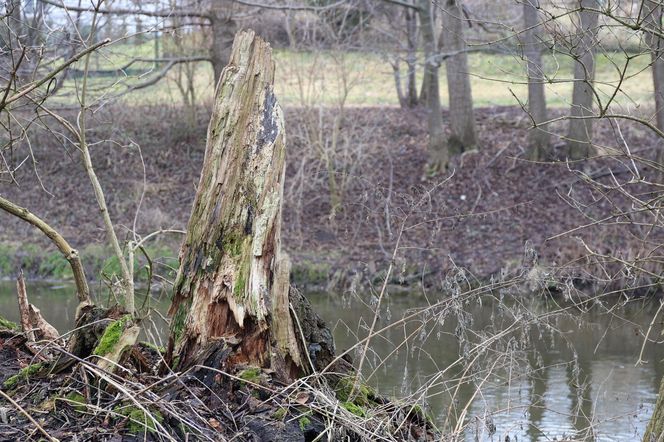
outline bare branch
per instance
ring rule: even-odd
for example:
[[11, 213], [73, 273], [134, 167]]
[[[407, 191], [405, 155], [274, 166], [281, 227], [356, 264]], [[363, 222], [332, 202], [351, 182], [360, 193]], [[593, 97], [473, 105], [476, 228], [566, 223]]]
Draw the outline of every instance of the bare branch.
[[58, 232], [40, 218], [33, 214], [25, 208], [21, 207], [6, 199], [0, 196], [0, 209], [1, 209], [31, 224], [43, 232], [57, 247], [70, 264], [72, 269], [77, 290], [78, 299], [82, 303], [90, 301], [89, 294], [89, 290], [78, 252], [73, 248], [69, 244]]
[[252, 2], [247, 0], [232, 0], [233, 2], [247, 6], [256, 7], [264, 9], [283, 10], [306, 11], [323, 11], [333, 9], [348, 2], [345, 0], [340, 0], [332, 4], [324, 6], [316, 6], [294, 5], [271, 5], [269, 4]]
[[85, 12], [112, 15], [141, 15], [151, 17], [159, 17], [163, 18], [178, 17], [194, 17], [201, 18], [212, 21], [212, 17], [208, 14], [200, 12], [192, 11], [166, 10], [154, 11], [148, 11], [141, 9], [126, 9], [122, 8], [112, 9], [106, 9], [90, 7], [77, 7], [65, 5], [62, 0], [40, 0], [42, 3], [54, 6], [74, 12]]
[[53, 79], [57, 74], [65, 69], [72, 64], [76, 62], [86, 55], [91, 53], [103, 46], [107, 45], [112, 40], [106, 39], [98, 43], [89, 47], [83, 51], [75, 55], [64, 63], [51, 71], [50, 73], [39, 80], [28, 85], [18, 92], [2, 102], [0, 102], [0, 110], [4, 109], [6, 105], [16, 101]]

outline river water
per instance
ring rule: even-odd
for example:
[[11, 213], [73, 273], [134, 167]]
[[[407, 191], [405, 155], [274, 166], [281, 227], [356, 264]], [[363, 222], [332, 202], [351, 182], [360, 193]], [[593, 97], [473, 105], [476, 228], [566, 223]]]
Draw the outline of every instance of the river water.
[[[467, 441], [504, 441], [507, 435], [513, 441], [587, 440], [612, 441], [640, 440], [654, 405], [664, 369], [664, 344], [644, 343], [644, 336], [650, 327], [650, 338], [661, 339], [662, 318], [652, 321], [658, 306], [655, 302], [633, 301], [624, 306], [608, 302], [584, 310], [551, 299], [478, 297], [455, 301], [448, 297], [412, 295], [389, 296], [382, 300], [374, 330], [385, 329], [369, 341], [365, 358], [361, 361], [365, 377], [382, 395], [403, 397], [408, 394], [419, 401], [440, 428], [463, 431]], [[357, 342], [365, 337], [373, 321], [377, 297], [312, 293], [307, 295], [314, 307], [333, 329], [338, 352], [349, 350], [356, 366], [360, 363], [363, 348], [351, 349]], [[72, 327], [76, 302], [73, 287], [28, 283], [29, 298], [61, 333]], [[13, 283], [0, 283], [0, 315], [17, 321], [17, 310]], [[155, 314], [153, 339], [158, 340], [165, 323]], [[167, 305], [166, 298], [152, 302], [162, 312]], [[637, 364], [640, 355], [645, 362]]]

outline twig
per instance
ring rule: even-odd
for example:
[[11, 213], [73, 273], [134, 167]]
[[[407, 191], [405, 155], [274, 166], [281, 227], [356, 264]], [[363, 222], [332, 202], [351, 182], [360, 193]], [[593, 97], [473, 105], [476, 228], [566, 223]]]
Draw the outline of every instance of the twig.
[[8, 395], [1, 390], [0, 389], [0, 394], [3, 398], [9, 402], [22, 414], [51, 442], [60, 442], [59, 439], [53, 437], [24, 409]]

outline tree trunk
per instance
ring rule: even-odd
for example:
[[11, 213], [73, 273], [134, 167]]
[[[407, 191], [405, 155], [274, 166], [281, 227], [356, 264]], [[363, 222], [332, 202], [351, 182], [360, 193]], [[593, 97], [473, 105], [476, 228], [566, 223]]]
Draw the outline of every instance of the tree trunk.
[[525, 27], [524, 38], [524, 53], [527, 65], [528, 87], [528, 111], [534, 127], [530, 130], [528, 135], [529, 157], [534, 160], [540, 160], [546, 157], [550, 138], [546, 126], [541, 123], [547, 120], [547, 116], [542, 59], [541, 54], [542, 47], [538, 39], [537, 27], [540, 23], [538, 14], [539, 0], [525, 0], [523, 5], [524, 9], [524, 23]]
[[224, 14], [224, 10], [218, 7], [213, 7], [210, 12], [211, 18], [211, 30], [212, 38], [210, 50], [210, 59], [211, 57], [214, 73], [214, 82], [218, 81], [221, 76], [223, 70], [229, 60], [231, 43], [237, 27], [235, 22], [228, 16]]
[[408, 49], [406, 62], [408, 67], [407, 80], [407, 104], [410, 108], [417, 106], [418, 101], [416, 77], [417, 57], [417, 18], [415, 12], [409, 8], [406, 8], [404, 12], [406, 20], [407, 40]]
[[466, 44], [463, 35], [463, 29], [464, 19], [460, 4], [457, 0], [444, 0], [444, 10], [442, 14], [444, 52], [459, 52], [446, 59], [446, 66], [449, 101], [451, 136], [449, 142], [451, 155], [474, 148], [477, 143], [470, 78], [468, 71]]
[[449, 159], [448, 147], [444, 135], [442, 124], [442, 114], [440, 102], [439, 83], [439, 64], [436, 58], [436, 41], [433, 26], [433, 18], [431, 12], [431, 4], [430, 0], [419, 0], [418, 9], [421, 25], [425, 57], [425, 77], [427, 80], [427, 91], [426, 95], [429, 141], [429, 167], [431, 172], [436, 172], [445, 168]]
[[273, 93], [274, 66], [269, 45], [249, 31], [236, 35], [229, 64], [223, 71], [216, 88], [216, 99], [210, 124], [203, 168], [186, 235], [180, 253], [180, 266], [174, 286], [173, 302], [170, 311], [173, 316], [169, 353], [175, 352], [179, 357], [179, 367], [184, 368], [200, 362], [201, 355], [208, 354], [224, 355], [225, 368], [241, 364], [273, 369], [280, 378], [291, 379], [306, 370], [289, 311], [289, 263], [280, 250], [281, 211], [285, 163], [284, 125], [282, 112]]
[[[593, 83], [595, 72], [595, 63], [593, 49], [596, 39], [598, 20], [598, 14], [588, 10], [583, 10], [579, 12], [580, 20], [580, 27], [577, 33], [576, 40], [573, 44], [571, 54], [575, 60], [573, 93], [567, 145], [568, 149], [568, 157], [573, 160], [587, 158], [592, 152], [592, 122], [594, 95]], [[579, 7], [597, 7], [596, 0], [578, 0]]]
[[664, 378], [660, 384], [660, 388], [657, 400], [653, 414], [644, 433], [643, 442], [660, 442], [664, 441]]
[[[428, 102], [428, 98], [430, 86], [430, 70], [426, 66], [426, 60], [424, 67], [418, 100], [419, 103], [423, 103], [426, 105]], [[424, 38], [424, 30], [422, 33]]]
[[[656, 125], [660, 130], [664, 130], [664, 58], [664, 39], [653, 33], [646, 33], [646, 39], [651, 51], [651, 66], [654, 85], [655, 103]], [[644, 0], [644, 4], [645, 22], [647, 27], [660, 33], [662, 32], [662, 23], [663, 7], [660, 2], [652, 0]], [[660, 164], [664, 163], [664, 147], [661, 139], [657, 151], [657, 160]]]

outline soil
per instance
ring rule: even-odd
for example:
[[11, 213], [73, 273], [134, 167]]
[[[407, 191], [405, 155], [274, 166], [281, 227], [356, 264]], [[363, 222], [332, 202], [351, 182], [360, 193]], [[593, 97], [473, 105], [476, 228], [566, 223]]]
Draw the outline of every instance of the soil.
[[[583, 242], [595, 251], [630, 254], [644, 246], [614, 225], [592, 226], [555, 239], [550, 238], [616, 212], [616, 204], [628, 204], [625, 200], [610, 201], [585, 184], [579, 170], [603, 180], [610, 179], [609, 169], [624, 183], [632, 177], [618, 157], [572, 164], [526, 161], [526, 139], [529, 123], [520, 109], [497, 107], [476, 110], [479, 139], [478, 148], [455, 158], [449, 170], [432, 177], [426, 174], [427, 140], [424, 109], [372, 108], [346, 109], [343, 115], [332, 111], [310, 112], [300, 109], [287, 109], [288, 158], [282, 242], [294, 261], [294, 280], [297, 284], [354, 289], [380, 284], [390, 262], [395, 263], [390, 282], [410, 286], [421, 283], [442, 289], [450, 277], [474, 280], [487, 280], [531, 265], [564, 267], [560, 276], [587, 279], [601, 271], [593, 262], [578, 260], [588, 254]], [[200, 108], [194, 125], [186, 124], [182, 109], [163, 107], [116, 108], [102, 110], [92, 117], [93, 160], [108, 200], [110, 211], [123, 238], [129, 237], [134, 225], [141, 235], [162, 228], [185, 228], [202, 162], [208, 113]], [[95, 200], [75, 149], [60, 134], [41, 131], [30, 140], [37, 163], [28, 160], [16, 171], [14, 183], [4, 174], [0, 193], [46, 219], [79, 249], [104, 243], [104, 235]], [[656, 136], [636, 122], [619, 122], [622, 135], [634, 154], [651, 157], [657, 144]], [[46, 240], [29, 225], [7, 215], [3, 216], [0, 242], [16, 244], [46, 244]], [[614, 123], [599, 120], [595, 127], [597, 145], [625, 149]], [[26, 149], [16, 148], [10, 162], [16, 166], [26, 158]], [[564, 143], [554, 138], [553, 154], [564, 157]], [[333, 138], [332, 122], [336, 116], [341, 121], [339, 135]], [[551, 126], [553, 133], [564, 133], [564, 121]], [[179, 237], [165, 239], [175, 252]], [[398, 240], [400, 245], [393, 262], [392, 253]], [[647, 176], [653, 172], [643, 167], [641, 173]], [[141, 204], [136, 224], [133, 217]]]

